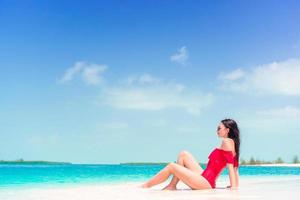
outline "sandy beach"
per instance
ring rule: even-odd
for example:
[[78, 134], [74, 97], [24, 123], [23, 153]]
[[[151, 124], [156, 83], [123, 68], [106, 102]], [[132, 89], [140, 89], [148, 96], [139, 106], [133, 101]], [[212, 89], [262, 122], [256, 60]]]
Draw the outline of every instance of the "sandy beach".
[[227, 182], [226, 180], [219, 181], [216, 189], [210, 190], [190, 190], [186, 185], [181, 182], [178, 185], [178, 190], [174, 191], [164, 191], [160, 190], [165, 186], [166, 182], [149, 189], [138, 188], [141, 182], [134, 182], [107, 184], [71, 185], [63, 186], [47, 186], [35, 188], [36, 187], [29, 187], [5, 189], [0, 189], [0, 199], [23, 200], [59, 200], [68, 199], [79, 200], [87, 199], [92, 200], [96, 199], [115, 200], [119, 199], [130, 200], [138, 200], [142, 199], [157, 200], [177, 200], [181, 199], [190, 200], [207, 199], [211, 200], [222, 199], [281, 199], [288, 196], [295, 198], [300, 196], [300, 177], [296, 176], [287, 177], [286, 175], [281, 177], [260, 178], [250, 177], [241, 179], [239, 190], [233, 190], [225, 189]]

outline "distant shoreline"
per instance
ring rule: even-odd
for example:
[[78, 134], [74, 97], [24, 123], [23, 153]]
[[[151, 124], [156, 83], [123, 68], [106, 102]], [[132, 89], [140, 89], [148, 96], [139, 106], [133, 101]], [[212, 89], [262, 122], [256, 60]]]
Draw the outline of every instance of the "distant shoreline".
[[[74, 164], [76, 165], [77, 163], [64, 162], [46, 161], [27, 161], [23, 160], [9, 161], [0, 160], [0, 164], [37, 164], [56, 165], [70, 165]], [[275, 167], [300, 167], [300, 163], [267, 163], [265, 164], [240, 164], [240, 166], [248, 166]], [[130, 162], [126, 163], [121, 163], [115, 165], [166, 165], [171, 162]], [[110, 165], [112, 164], [108, 164], [102, 163], [104, 164], [95, 164], [98, 165]], [[207, 165], [207, 163], [198, 163], [202, 165]], [[88, 165], [89, 165], [89, 163], [85, 163]]]
[[73, 163], [65, 162], [60, 162], [44, 161], [28, 161], [20, 160], [12, 161], [8, 161], [0, 160], [0, 164], [44, 164], [55, 165], [60, 164], [64, 165], [67, 164], [71, 164]]
[[164, 164], [166, 165], [170, 162], [156, 162], [158, 163], [154, 162], [131, 162], [127, 163], [118, 163], [121, 165], [163, 165]]

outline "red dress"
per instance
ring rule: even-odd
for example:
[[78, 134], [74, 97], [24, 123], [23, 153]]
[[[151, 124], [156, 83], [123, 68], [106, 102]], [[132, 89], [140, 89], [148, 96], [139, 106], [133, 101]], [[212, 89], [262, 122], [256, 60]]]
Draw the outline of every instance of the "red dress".
[[215, 148], [211, 153], [208, 158], [209, 158], [209, 161], [206, 168], [202, 173], [201, 175], [205, 178], [207, 179], [207, 180], [210, 184], [212, 188], [215, 188], [216, 184], [216, 180], [221, 173], [224, 168], [225, 168], [227, 163], [230, 163], [234, 165], [234, 167], [238, 167], [238, 161], [236, 158], [236, 156], [233, 156], [233, 152], [231, 151], [226, 151], [221, 149]]

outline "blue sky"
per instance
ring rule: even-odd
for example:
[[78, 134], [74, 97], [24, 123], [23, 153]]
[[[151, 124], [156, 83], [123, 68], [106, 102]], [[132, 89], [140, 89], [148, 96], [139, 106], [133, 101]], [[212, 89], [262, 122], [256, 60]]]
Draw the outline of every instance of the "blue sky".
[[273, 160], [280, 156], [289, 163], [299, 151], [300, 95], [300, 3], [295, 1], [187, 1], [165, 1], [0, 1], [0, 78], [1, 82], [0, 115], [0, 159], [11, 160], [22, 158], [26, 160], [49, 160], [79, 163], [158, 162], [174, 161], [181, 150], [188, 150], [201, 162], [206, 162], [209, 152], [221, 143], [215, 132], [219, 121], [225, 118], [233, 118], [238, 122], [242, 134], [241, 158], [248, 159], [252, 156], [260, 159]]

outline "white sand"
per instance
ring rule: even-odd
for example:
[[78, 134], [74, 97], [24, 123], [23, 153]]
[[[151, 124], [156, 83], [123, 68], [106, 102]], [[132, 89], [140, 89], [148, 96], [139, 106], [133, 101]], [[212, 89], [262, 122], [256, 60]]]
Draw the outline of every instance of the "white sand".
[[161, 184], [149, 189], [140, 188], [138, 187], [141, 183], [134, 182], [113, 184], [101, 184], [57, 186], [38, 187], [40, 188], [28, 187], [11, 189], [0, 189], [0, 199], [23, 200], [65, 200], [69, 199], [76, 200], [116, 200], [120, 199], [125, 200], [141, 200], [145, 199], [150, 200], [193, 200], [206, 199], [210, 200], [225, 199], [280, 199], [288, 197], [292, 199], [300, 199], [300, 177], [298, 176], [287, 177], [283, 176], [269, 178], [241, 177], [239, 190], [234, 190], [224, 189], [227, 184], [227, 180], [219, 181], [217, 184], [218, 189], [208, 190], [191, 190], [181, 182], [179, 182], [177, 191], [162, 191], [161, 189], [165, 186], [167, 182]]

